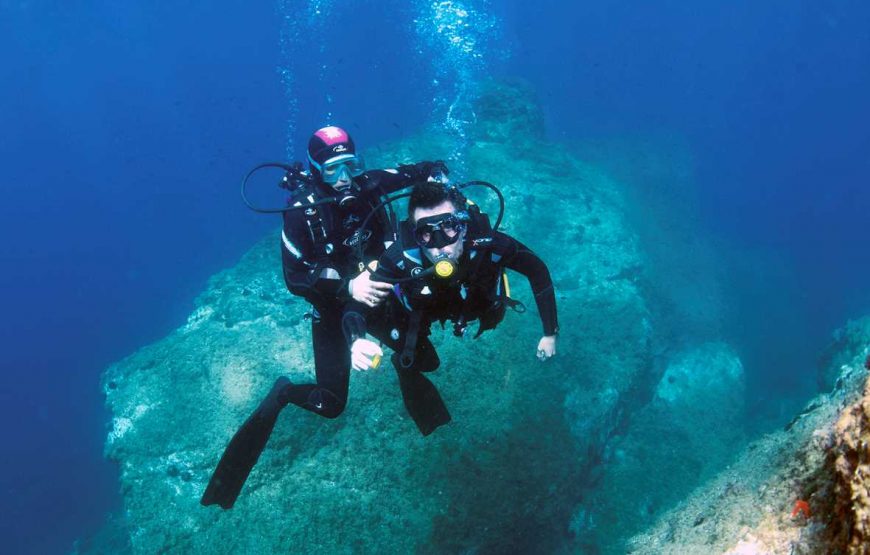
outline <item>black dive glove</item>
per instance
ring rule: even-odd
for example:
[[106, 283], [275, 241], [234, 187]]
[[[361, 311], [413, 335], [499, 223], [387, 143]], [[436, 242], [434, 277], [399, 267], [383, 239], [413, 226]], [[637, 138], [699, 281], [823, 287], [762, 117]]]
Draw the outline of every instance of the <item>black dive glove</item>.
[[449, 169], [444, 161], [440, 160], [435, 161], [425, 161], [414, 164], [414, 167], [419, 176], [426, 179], [431, 178], [439, 182], [444, 182], [449, 174]]

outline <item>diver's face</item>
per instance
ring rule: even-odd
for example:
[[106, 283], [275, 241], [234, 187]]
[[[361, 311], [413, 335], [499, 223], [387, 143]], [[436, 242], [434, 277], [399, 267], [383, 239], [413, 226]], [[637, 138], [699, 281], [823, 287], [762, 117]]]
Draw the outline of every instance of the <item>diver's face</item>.
[[[463, 253], [463, 245], [466, 233], [465, 227], [458, 234], [457, 241], [442, 247], [431, 248], [421, 247], [428, 259], [433, 262], [446, 257], [456, 263]], [[456, 213], [456, 208], [450, 200], [446, 200], [435, 207], [427, 208], [418, 207], [413, 212], [412, 217], [415, 225], [423, 219], [435, 216], [448, 216]]]
[[350, 187], [352, 183], [352, 179], [349, 173], [345, 172], [340, 175], [338, 180], [332, 185], [334, 189], [342, 191]]
[[351, 174], [344, 165], [324, 167], [323, 174], [322, 172], [324, 182], [331, 186], [334, 189], [338, 191], [342, 191], [350, 187], [352, 183], [352, 178]]
[[364, 161], [359, 157], [353, 156], [349, 158], [340, 158], [332, 163], [325, 163], [321, 169], [321, 174], [323, 182], [338, 191], [343, 191], [352, 186], [354, 178], [360, 175], [364, 172]]

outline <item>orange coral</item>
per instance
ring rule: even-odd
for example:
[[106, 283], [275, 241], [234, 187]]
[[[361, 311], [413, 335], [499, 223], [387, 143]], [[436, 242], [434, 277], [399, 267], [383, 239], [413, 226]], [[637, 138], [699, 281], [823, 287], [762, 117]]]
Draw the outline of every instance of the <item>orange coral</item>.
[[794, 507], [790, 517], [795, 518], [801, 513], [803, 513], [806, 518], [811, 518], [811, 512], [810, 507], [807, 501], [799, 499], [795, 501]]

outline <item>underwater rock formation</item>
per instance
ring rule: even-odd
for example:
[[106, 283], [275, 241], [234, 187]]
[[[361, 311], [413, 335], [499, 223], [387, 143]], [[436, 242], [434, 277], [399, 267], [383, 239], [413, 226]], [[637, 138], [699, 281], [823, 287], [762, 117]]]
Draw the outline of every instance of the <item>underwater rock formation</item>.
[[[870, 378], [864, 384], [863, 397], [843, 411], [835, 427], [836, 444], [832, 452], [834, 480], [834, 504], [831, 521], [831, 529], [827, 532], [831, 539], [831, 547], [851, 555], [865, 555], [870, 552]], [[870, 370], [870, 355], [865, 355], [865, 369]]]
[[677, 503], [696, 486], [724, 467], [745, 442], [743, 434], [745, 384], [742, 364], [732, 349], [723, 343], [708, 343], [674, 353], [655, 388], [652, 400], [633, 415], [625, 430], [608, 443], [600, 483], [587, 495], [572, 524], [572, 530], [588, 545], [596, 545], [602, 552], [625, 553], [620, 540], [649, 526], [657, 514]]
[[867, 318], [850, 321], [833, 333], [832, 341], [822, 354], [818, 372], [818, 383], [821, 391], [827, 391], [835, 387], [839, 387], [838, 379], [840, 379], [841, 367], [854, 361], [855, 357], [867, 351]]
[[777, 554], [870, 553], [868, 542], [868, 505], [870, 481], [867, 474], [870, 400], [870, 384], [865, 361], [870, 351], [870, 316], [850, 323], [835, 334], [835, 343], [843, 347], [838, 353], [834, 347], [828, 359], [839, 365], [823, 372], [837, 376], [833, 390], [816, 397], [781, 431], [767, 435], [745, 447], [730, 466], [695, 491], [675, 508], [661, 516], [655, 525], [628, 541], [633, 553], [728, 554], [766, 553]]
[[[448, 331], [432, 330], [443, 364], [433, 377], [453, 415], [453, 423], [424, 439], [405, 413], [394, 372], [386, 364], [378, 371], [352, 374], [349, 405], [339, 420], [326, 420], [290, 407], [283, 412], [268, 445], [232, 511], [201, 507], [198, 500], [227, 441], [279, 374], [300, 382], [314, 380], [306, 303], [288, 294], [281, 280], [277, 234], [254, 246], [236, 266], [213, 276], [185, 326], [108, 368], [102, 380], [112, 420], [105, 453], [119, 464], [126, 523], [132, 552], [260, 553], [437, 552], [554, 552], [569, 542], [568, 525], [609, 440], [637, 408], [638, 391], [649, 398], [657, 377], [651, 375], [651, 317], [637, 277], [645, 262], [624, 216], [625, 208], [619, 185], [560, 146], [541, 143], [543, 118], [533, 98], [522, 89], [489, 83], [477, 95], [475, 128], [470, 131], [466, 150], [456, 153], [448, 135], [434, 130], [365, 152], [372, 167], [460, 155], [469, 174], [455, 179], [485, 179], [502, 187], [508, 203], [503, 228], [533, 248], [549, 263], [556, 286], [562, 328], [557, 359], [542, 365], [533, 358], [540, 329], [529, 289], [523, 278], [512, 280], [513, 295], [530, 307], [529, 315], [509, 314], [499, 328], [476, 341], [455, 339]], [[470, 197], [491, 211], [495, 204], [484, 189], [468, 190]]]

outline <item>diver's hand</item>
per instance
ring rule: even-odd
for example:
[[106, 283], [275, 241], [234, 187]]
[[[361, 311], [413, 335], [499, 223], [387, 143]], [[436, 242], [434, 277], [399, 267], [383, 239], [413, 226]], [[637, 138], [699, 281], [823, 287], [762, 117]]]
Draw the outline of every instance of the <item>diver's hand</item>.
[[536, 355], [539, 361], [545, 361], [556, 355], [556, 335], [551, 336], [543, 336], [538, 343]]
[[420, 174], [426, 177], [428, 182], [434, 182], [447, 183], [448, 181], [449, 169], [444, 161], [440, 160], [432, 162], [421, 162], [415, 165]]
[[348, 290], [353, 299], [370, 307], [374, 307], [381, 303], [388, 295], [393, 286], [388, 283], [371, 280], [371, 273], [367, 271], [363, 271], [360, 275], [350, 281], [348, 285]]
[[383, 351], [379, 345], [367, 339], [359, 338], [354, 341], [351, 347], [351, 355], [352, 369], [361, 371], [371, 369], [377, 366], [375, 362], [375, 357], [379, 360], [383, 355]]

